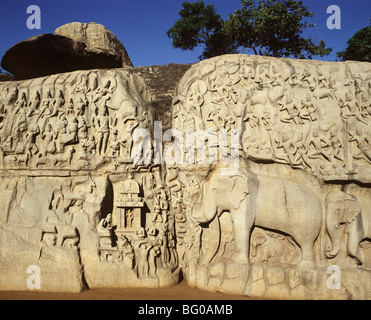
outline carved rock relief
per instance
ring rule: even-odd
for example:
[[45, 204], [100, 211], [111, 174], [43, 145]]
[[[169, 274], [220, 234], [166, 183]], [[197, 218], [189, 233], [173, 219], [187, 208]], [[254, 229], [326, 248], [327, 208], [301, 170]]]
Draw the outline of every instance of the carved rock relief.
[[77, 170], [93, 170], [98, 171], [103, 168], [110, 171], [114, 171], [125, 163], [132, 163], [132, 153], [133, 143], [131, 135], [135, 128], [142, 128], [151, 130], [153, 121], [149, 107], [150, 96], [147, 88], [141, 78], [133, 75], [126, 71], [106, 70], [93, 70], [62, 74], [20, 82], [5, 82], [1, 84], [0, 113], [0, 139], [1, 167], [5, 169], [18, 169], [37, 170], [54, 169]]
[[[40, 265], [44, 271], [44, 291], [79, 291], [85, 288], [106, 287], [156, 287], [178, 283], [180, 269], [190, 285], [209, 290], [272, 298], [370, 299], [371, 277], [370, 238], [370, 157], [369, 153], [371, 68], [367, 63], [335, 63], [229, 55], [203, 61], [192, 66], [183, 77], [174, 93], [172, 112], [173, 132], [180, 133], [182, 143], [178, 144], [168, 138], [163, 146], [164, 155], [155, 154], [156, 138], [144, 152], [136, 154], [144, 140], [134, 141], [132, 135], [136, 128], [145, 129], [153, 136], [154, 119], [150, 107], [151, 96], [142, 79], [127, 70], [96, 70], [75, 72], [24, 81], [2, 82], [0, 86], [0, 185], [2, 210], [0, 220], [2, 241], [0, 262], [3, 290], [23, 290], [26, 282], [19, 278], [29, 264]], [[329, 290], [327, 267], [337, 265], [342, 273], [341, 290]], [[232, 162], [238, 166], [231, 171], [224, 171]], [[154, 161], [159, 156], [164, 156], [161, 164]]]
[[[145, 129], [151, 134], [153, 126], [152, 111], [148, 108], [151, 97], [143, 79], [125, 70], [90, 70], [56, 75], [19, 82], [1, 82], [1, 111], [0, 148], [1, 152], [0, 187], [2, 195], [1, 232], [2, 236], [1, 259], [2, 290], [26, 290], [26, 281], [20, 279], [29, 265], [39, 265], [43, 272], [43, 291], [80, 291], [87, 288], [106, 287], [158, 287], [177, 283], [179, 279], [178, 256], [176, 250], [175, 219], [172, 208], [170, 188], [166, 184], [166, 172], [160, 165], [144, 162], [146, 155], [133, 153], [144, 149], [139, 141], [133, 140], [132, 133], [136, 128]], [[18, 261], [17, 271], [12, 267]]]
[[[370, 266], [369, 248], [371, 236], [370, 213], [370, 162], [369, 153], [371, 85], [371, 66], [367, 63], [333, 63], [270, 58], [241, 55], [228, 55], [203, 61], [193, 66], [183, 77], [174, 93], [173, 106], [173, 128], [179, 130], [178, 144], [172, 150], [182, 149], [181, 156], [177, 158], [178, 180], [182, 187], [179, 193], [176, 219], [179, 259], [190, 284], [204, 289], [268, 297], [312, 297], [343, 298], [353, 296], [369, 298]], [[357, 275], [351, 280], [348, 274], [344, 280], [342, 290], [331, 293], [326, 285], [326, 270], [332, 264]], [[222, 171], [232, 164], [238, 164], [230, 172]], [[231, 162], [222, 162], [223, 152]]]
[[[243, 55], [230, 56], [219, 59], [212, 59], [201, 62], [188, 71], [176, 91], [173, 106], [173, 127], [182, 131], [201, 129], [207, 131], [218, 131], [222, 129], [231, 135], [232, 130], [238, 130], [240, 157], [263, 163], [270, 162], [287, 164], [294, 168], [303, 169], [326, 181], [347, 180], [356, 180], [365, 183], [370, 183], [369, 165], [370, 161], [368, 136], [370, 132], [370, 103], [371, 85], [369, 64], [349, 62], [342, 64], [321, 62], [250, 57]], [[207, 157], [204, 161], [208, 163]]]

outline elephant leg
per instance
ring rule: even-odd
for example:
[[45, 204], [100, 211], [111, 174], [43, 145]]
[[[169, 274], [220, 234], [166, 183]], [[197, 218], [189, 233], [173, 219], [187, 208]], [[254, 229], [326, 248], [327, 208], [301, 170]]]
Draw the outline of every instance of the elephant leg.
[[250, 240], [254, 219], [246, 212], [241, 212], [241, 209], [235, 211], [235, 212], [231, 211], [231, 215], [233, 222], [233, 232], [234, 236], [235, 248], [236, 252], [232, 258], [233, 262], [240, 263], [249, 263]]
[[302, 256], [300, 261], [298, 264], [299, 267], [313, 267], [314, 265], [314, 243], [310, 241], [306, 241], [308, 242], [301, 243], [299, 244], [301, 248], [302, 254]]
[[357, 263], [361, 265], [364, 263], [364, 257], [363, 253], [359, 250], [360, 237], [359, 232], [356, 227], [356, 226], [355, 222], [348, 230], [347, 235], [348, 235], [347, 244], [347, 249], [348, 255], [357, 259]]

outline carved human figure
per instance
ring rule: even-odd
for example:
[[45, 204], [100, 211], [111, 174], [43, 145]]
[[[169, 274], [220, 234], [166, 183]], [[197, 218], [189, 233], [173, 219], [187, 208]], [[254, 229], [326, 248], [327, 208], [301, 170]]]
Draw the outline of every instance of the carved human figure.
[[265, 109], [263, 112], [263, 113], [260, 120], [262, 120], [259, 122], [261, 122], [265, 129], [269, 131], [272, 130], [273, 122], [271, 119], [271, 115], [269, 111]]
[[51, 118], [56, 116], [61, 117], [64, 113], [65, 115], [65, 111], [63, 107], [65, 103], [64, 96], [62, 90], [59, 90], [58, 96], [52, 100], [52, 109], [48, 118]]
[[80, 117], [78, 121], [78, 136], [79, 140], [84, 140], [88, 138], [88, 128], [91, 127], [87, 124], [86, 120]]
[[57, 139], [57, 151], [59, 152], [63, 152], [64, 150], [65, 145], [69, 142], [67, 131], [68, 123], [67, 118], [64, 116], [63, 116], [57, 120], [56, 130], [58, 134]]
[[138, 245], [139, 253], [137, 271], [138, 269], [138, 277], [141, 278], [145, 277], [149, 275], [149, 262], [148, 260], [149, 252], [152, 247], [152, 245], [147, 241], [143, 241], [145, 242], [142, 242]]
[[164, 265], [164, 266], [168, 264], [170, 260], [170, 255], [168, 243], [168, 233], [169, 231], [167, 222], [162, 225], [162, 229], [160, 229], [159, 234], [161, 241], [161, 257], [162, 265]]
[[133, 210], [128, 208], [129, 209], [126, 209], [125, 213], [126, 223], [126, 227], [130, 229], [133, 227], [134, 214]]
[[28, 112], [28, 117], [32, 117], [37, 111], [38, 113], [38, 109], [40, 105], [41, 99], [40, 94], [38, 90], [36, 90], [35, 95], [31, 99], [29, 103]]
[[153, 212], [153, 216], [152, 221], [154, 223], [158, 222], [161, 223], [163, 222], [161, 212], [160, 197], [159, 193], [157, 193], [154, 198]]
[[285, 115], [281, 115], [281, 121], [286, 123], [290, 123], [299, 124], [300, 122], [300, 116], [299, 118], [300, 109], [289, 95], [288, 96], [287, 94], [285, 103], [279, 103], [281, 106], [280, 110], [281, 112], [286, 110], [287, 114]]
[[331, 128], [333, 129], [330, 129], [330, 142], [333, 149], [333, 157], [341, 161], [344, 161], [344, 154], [343, 145], [337, 133], [337, 131], [335, 128]]
[[71, 141], [73, 143], [77, 143], [78, 141], [77, 137], [79, 124], [78, 125], [78, 121], [76, 118], [72, 118], [68, 123], [67, 132], [69, 136], [69, 141]]
[[97, 226], [97, 229], [98, 233], [110, 233], [112, 230], [112, 214], [107, 214], [107, 216], [106, 217], [101, 219]]
[[76, 107], [75, 105], [76, 113], [76, 117], [80, 117], [84, 115], [85, 111], [85, 108], [87, 104], [87, 101], [82, 99], [81, 97], [80, 100], [76, 102]]
[[25, 153], [28, 142], [28, 140], [26, 136], [28, 128], [28, 125], [26, 121], [24, 120], [25, 121], [21, 121], [15, 129], [16, 130], [15, 135], [15, 142], [14, 140], [15, 146], [15, 150], [14, 150], [16, 154], [23, 154]]
[[341, 100], [340, 98], [339, 102], [341, 109], [341, 115], [344, 120], [348, 120], [352, 117], [354, 117], [359, 121], [365, 124], [365, 125], [369, 125], [368, 124], [363, 118], [361, 113], [360, 110], [358, 102], [355, 98], [354, 100], [354, 95], [350, 92], [346, 92], [345, 95], [345, 101]]
[[293, 156], [295, 153], [295, 147], [293, 141], [289, 137], [289, 135], [285, 132], [281, 134], [280, 138], [275, 139], [277, 149], [281, 149], [281, 147], [283, 151], [284, 152], [279, 154], [275, 153], [275, 158], [282, 161], [286, 163], [293, 163]]
[[256, 128], [259, 124], [259, 119], [255, 114], [252, 106], [251, 105], [247, 105], [245, 110], [245, 114], [243, 118], [243, 121], [248, 123], [251, 128]]
[[317, 79], [317, 85], [321, 88], [327, 88], [329, 87], [329, 83], [328, 79], [324, 76], [323, 72], [318, 68], [317, 71], [317, 76], [316, 81]]
[[357, 145], [358, 151], [357, 151], [353, 154], [353, 158], [357, 160], [362, 159], [366, 161], [371, 164], [371, 146], [370, 135], [366, 132], [365, 132], [359, 127], [358, 127], [353, 135], [351, 133], [351, 139], [350, 137], [349, 142], [355, 141]]
[[129, 116], [124, 119], [123, 118], [123, 123], [124, 127], [121, 133], [121, 141], [120, 139], [121, 150], [120, 154], [125, 158], [129, 158], [131, 154], [132, 144], [132, 134], [134, 129], [138, 126], [138, 122], [136, 121], [135, 117], [131, 116]]
[[111, 152], [110, 152], [112, 156], [120, 156], [121, 143], [120, 142], [118, 138], [118, 130], [116, 129], [114, 129], [111, 136], [110, 147]]
[[167, 195], [164, 189], [162, 187], [159, 192], [159, 202], [162, 215], [162, 218], [163, 222], [167, 222], [167, 216], [169, 208], [169, 204]]
[[24, 114], [26, 113], [25, 109], [27, 106], [27, 101], [26, 94], [23, 92], [20, 98], [16, 101], [15, 105], [16, 105], [14, 110], [14, 114]]
[[207, 91], [207, 86], [205, 82], [201, 80], [196, 80], [191, 86], [189, 90], [189, 99], [190, 103], [189, 105], [193, 107], [196, 111], [198, 117], [202, 117], [201, 108], [204, 102], [204, 95]]
[[2, 151], [6, 153], [12, 153], [14, 150], [14, 141], [13, 143], [14, 138], [12, 136], [8, 136], [5, 140], [2, 145]]
[[38, 114], [36, 121], [37, 121], [41, 118], [47, 117], [51, 115], [52, 109], [52, 104], [53, 98], [50, 91], [48, 90], [45, 97], [43, 97], [41, 104], [40, 112]]
[[251, 155], [255, 155], [259, 154], [259, 147], [260, 147], [254, 136], [247, 135], [243, 140], [244, 148], [248, 156]]
[[291, 152], [292, 156], [293, 155], [291, 164], [294, 166], [303, 166], [304, 168], [308, 167], [312, 169], [312, 173], [314, 173], [314, 169], [310, 163], [310, 162], [307, 155], [308, 151], [307, 148], [304, 143], [303, 138], [303, 132], [300, 132], [298, 135], [296, 140], [294, 144], [294, 148]]
[[118, 238], [117, 243], [118, 248], [121, 252], [123, 259], [124, 264], [130, 269], [134, 269], [134, 263], [135, 257], [134, 250], [128, 238], [124, 235], [120, 235]]
[[311, 95], [308, 92], [306, 95], [306, 100], [301, 100], [300, 117], [305, 120], [312, 121], [313, 121], [317, 120], [318, 117], [316, 111], [318, 110], [312, 101]]
[[328, 145], [323, 136], [319, 134], [319, 132], [318, 128], [314, 128], [312, 132], [312, 135], [309, 136], [307, 144], [308, 146], [308, 158], [311, 159], [319, 159], [323, 158], [320, 156], [323, 156], [327, 161], [331, 161], [331, 155], [327, 153], [325, 149]]
[[107, 147], [110, 130], [110, 127], [111, 119], [109, 116], [105, 107], [103, 107], [98, 109], [98, 113], [99, 112], [97, 116], [93, 118], [93, 125], [96, 127], [98, 135], [97, 148], [97, 153], [100, 155], [104, 155], [106, 151]]
[[307, 86], [312, 90], [316, 84], [316, 82], [314, 78], [309, 70], [305, 69], [302, 74], [301, 80], [300, 78], [302, 84], [305, 83], [306, 83], [306, 87]]
[[156, 259], [161, 253], [160, 247], [157, 243], [157, 245], [152, 245], [152, 247], [149, 251], [148, 263], [149, 265], [149, 275], [155, 278], [157, 270]]
[[74, 106], [74, 102], [72, 98], [70, 98], [69, 102], [66, 107], [66, 110], [65, 115], [68, 117], [74, 117], [75, 115]]
[[96, 145], [95, 137], [92, 135], [90, 135], [89, 138], [82, 141], [82, 147], [85, 152], [92, 155], [96, 154]]
[[39, 149], [37, 146], [36, 141], [36, 136], [40, 134], [40, 129], [38, 125], [36, 124], [32, 124], [34, 125], [30, 127], [26, 135], [26, 139], [28, 142], [28, 151], [31, 152], [29, 153], [34, 155], [38, 153]]
[[207, 121], [211, 122], [213, 128], [216, 128], [217, 130], [222, 129], [230, 129], [230, 124], [234, 122], [233, 119], [225, 107], [219, 104], [211, 104], [208, 109], [206, 117]]

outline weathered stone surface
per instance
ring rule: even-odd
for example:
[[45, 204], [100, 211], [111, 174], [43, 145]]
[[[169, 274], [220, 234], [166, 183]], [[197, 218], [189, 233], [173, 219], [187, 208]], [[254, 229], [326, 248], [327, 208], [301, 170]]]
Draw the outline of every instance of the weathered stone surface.
[[[274, 299], [371, 299], [371, 176], [370, 131], [371, 64], [365, 63], [338, 63], [270, 58], [242, 55], [225, 55], [192, 65], [81, 71], [22, 81], [0, 82], [0, 200], [3, 209], [0, 213], [0, 284], [7, 289], [24, 289], [29, 278], [25, 269], [30, 265], [39, 266], [45, 276], [43, 290], [77, 291], [84, 287], [156, 287], [178, 283], [180, 267], [190, 285], [202, 289]], [[164, 136], [154, 126], [155, 120], [166, 120]], [[48, 269], [56, 261], [62, 265], [54, 271]], [[162, 111], [156, 112], [154, 101], [160, 101]], [[171, 89], [186, 69], [173, 94]], [[172, 96], [171, 115], [167, 105]], [[68, 265], [68, 279], [62, 276]], [[176, 76], [168, 77], [175, 70], [180, 71]]]
[[[199, 267], [203, 268], [203, 281], [196, 280], [192, 285], [207, 290], [215, 290], [215, 283], [221, 283], [219, 291], [271, 298], [310, 299], [343, 299], [353, 297], [370, 300], [368, 285], [371, 278], [369, 249], [371, 234], [371, 146], [369, 142], [371, 131], [371, 64], [351, 62], [340, 63], [283, 59], [242, 55], [227, 55], [203, 61], [192, 66], [181, 79], [174, 93], [172, 113], [172, 127], [176, 139], [168, 145], [168, 167], [175, 168], [172, 193], [184, 204], [184, 210], [177, 215], [184, 244], [177, 247], [179, 252], [185, 251], [183, 265], [193, 264], [183, 270], [188, 278], [193, 279]], [[218, 271], [222, 263], [227, 264], [224, 273]]]
[[152, 98], [151, 104], [154, 115], [156, 119], [162, 121], [162, 127], [164, 131], [171, 128], [171, 108], [174, 90], [182, 77], [185, 73], [193, 64], [173, 64], [161, 65], [157, 65], [145, 67], [137, 67], [132, 69], [132, 72], [142, 77], [145, 81], [150, 91]]
[[65, 36], [70, 38], [76, 41], [82, 42], [86, 44], [88, 48], [97, 48], [95, 47], [111, 50], [117, 53], [121, 56], [122, 60], [122, 66], [125, 67], [127, 66], [132, 67], [133, 65], [127, 52], [123, 45], [112, 32], [102, 25], [97, 23], [92, 22], [88, 23], [72, 22], [59, 27], [55, 30], [55, 34]]
[[76, 41], [64, 36], [49, 34], [45, 34], [33, 37], [16, 44], [5, 53], [1, 61], [1, 67], [14, 75], [19, 79], [33, 78], [78, 70], [84, 70], [100, 68], [116, 68], [122, 66], [121, 60], [121, 56], [111, 50], [99, 48], [89, 48], [82, 42]]
[[175, 235], [174, 216], [169, 203], [168, 191], [160, 163], [153, 164], [144, 160], [152, 155], [140, 139], [131, 135], [136, 129], [152, 136], [153, 118], [150, 106], [151, 96], [143, 79], [126, 69], [101, 70], [78, 71], [22, 81], [1, 82], [0, 121], [0, 191], [1, 195], [0, 230], [0, 290], [28, 290], [29, 278], [36, 275], [27, 274], [28, 266], [35, 266], [40, 269], [41, 290], [74, 292], [87, 288], [110, 287], [157, 287], [173, 285], [179, 281], [178, 257], [175, 248]]

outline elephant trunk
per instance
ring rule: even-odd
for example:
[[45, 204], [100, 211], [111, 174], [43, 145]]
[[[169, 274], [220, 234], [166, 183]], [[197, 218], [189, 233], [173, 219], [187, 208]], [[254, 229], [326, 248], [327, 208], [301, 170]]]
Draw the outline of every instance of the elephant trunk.
[[339, 218], [339, 210], [336, 210], [336, 207], [334, 203], [330, 203], [327, 205], [326, 212], [326, 227], [331, 243], [331, 248], [325, 252], [326, 257], [331, 259], [335, 257], [338, 253], [340, 249], [340, 241]]
[[203, 223], [207, 223], [211, 221], [212, 221], [216, 214], [216, 207], [211, 205], [206, 201], [202, 201], [204, 202], [194, 204], [193, 209], [192, 216], [193, 220], [200, 224]]

